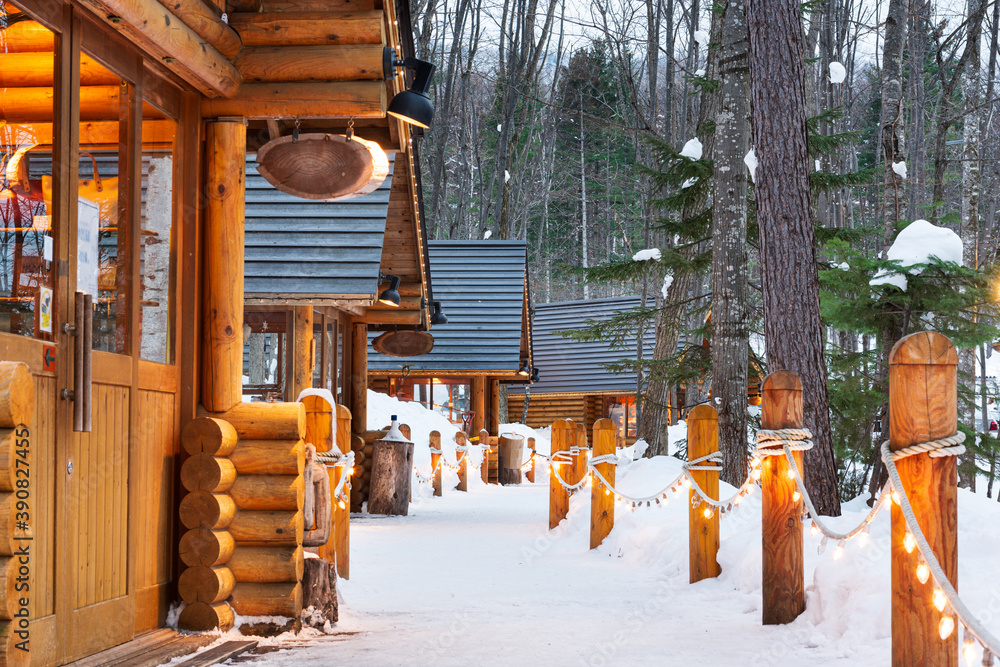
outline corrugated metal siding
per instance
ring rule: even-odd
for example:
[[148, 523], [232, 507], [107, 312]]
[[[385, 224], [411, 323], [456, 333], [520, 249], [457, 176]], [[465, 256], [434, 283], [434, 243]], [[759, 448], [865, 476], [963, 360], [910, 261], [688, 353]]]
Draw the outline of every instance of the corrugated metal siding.
[[448, 324], [433, 327], [431, 333], [436, 341], [430, 354], [404, 358], [390, 357], [369, 349], [368, 370], [398, 371], [404, 363], [414, 371], [420, 370], [458, 373], [494, 370], [516, 371], [519, 365], [526, 266], [526, 244], [522, 241], [429, 241], [428, 248], [434, 298], [441, 302], [443, 311], [448, 317]]
[[[539, 369], [540, 381], [531, 385], [531, 393], [585, 392], [590, 393], [615, 392], [623, 394], [634, 393], [636, 388], [636, 375], [632, 372], [612, 374], [601, 365], [627, 359], [635, 359], [635, 336], [629, 339], [625, 348], [612, 350], [607, 342], [581, 342], [555, 335], [553, 331], [567, 331], [587, 328], [586, 320], [602, 321], [610, 319], [615, 313], [630, 310], [640, 305], [640, 297], [627, 297], [582, 301], [566, 302], [536, 305], [532, 326], [533, 364]], [[655, 344], [655, 329], [651, 325], [647, 330], [643, 340], [644, 358], [652, 357]], [[523, 393], [523, 387], [510, 386], [510, 393]]]
[[275, 189], [257, 172], [255, 158], [247, 160], [245, 260], [245, 291], [247, 299], [314, 294], [335, 297], [342, 295], [363, 295], [371, 298], [376, 290], [383, 245], [392, 175], [388, 177], [377, 191], [365, 196], [337, 202], [325, 202], [298, 198]]

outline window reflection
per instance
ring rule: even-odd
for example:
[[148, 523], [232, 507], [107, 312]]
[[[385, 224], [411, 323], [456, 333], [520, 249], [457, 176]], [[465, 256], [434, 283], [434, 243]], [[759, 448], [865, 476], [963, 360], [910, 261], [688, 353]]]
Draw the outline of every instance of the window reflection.
[[146, 118], [147, 114], [145, 108], [142, 129], [142, 162], [141, 166], [142, 190], [140, 225], [140, 314], [140, 346], [141, 358], [158, 363], [172, 363], [172, 321], [174, 276], [171, 269], [173, 217], [173, 192], [175, 123], [171, 120]]

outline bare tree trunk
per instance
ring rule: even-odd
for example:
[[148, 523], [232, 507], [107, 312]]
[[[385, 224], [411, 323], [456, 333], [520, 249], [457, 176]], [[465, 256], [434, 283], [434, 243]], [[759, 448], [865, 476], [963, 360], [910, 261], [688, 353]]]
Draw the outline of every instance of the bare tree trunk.
[[[588, 237], [589, 233], [588, 224], [588, 208], [587, 185], [585, 151], [584, 152], [585, 142], [584, 116], [582, 111], [584, 98], [581, 94], [580, 101], [580, 109], [578, 133], [578, 138], [581, 186], [581, 266], [585, 269], [589, 267], [589, 260]], [[582, 287], [584, 301], [589, 299], [589, 284], [583, 280]]]
[[755, 188], [759, 229], [765, 337], [769, 369], [793, 371], [801, 377], [805, 398], [804, 423], [813, 433], [814, 448], [806, 453], [806, 485], [818, 511], [825, 515], [840, 515], [838, 482], [831, 437], [826, 383], [827, 373], [823, 352], [824, 340], [820, 318], [818, 277], [810, 192], [803, 62], [803, 36], [800, 5], [796, 0], [758, 0], [748, 4], [750, 93], [753, 116], [753, 140], [758, 161]]
[[894, 169], [894, 164], [905, 160], [903, 107], [902, 100], [902, 53], [906, 37], [907, 19], [907, 0], [889, 0], [885, 32], [885, 45], [883, 50], [881, 113], [881, 139], [884, 163], [883, 220], [883, 254], [890, 244], [905, 205], [905, 192], [902, 178]]
[[712, 245], [712, 337], [711, 341], [713, 392], [719, 412], [719, 444], [723, 457], [722, 480], [736, 486], [741, 485], [748, 472], [747, 421], [747, 389], [749, 334], [749, 319], [747, 273], [747, 172], [742, 161], [749, 148], [747, 44], [747, 28], [743, 0], [731, 0], [724, 9], [719, 75], [721, 96], [715, 125], [714, 182]]

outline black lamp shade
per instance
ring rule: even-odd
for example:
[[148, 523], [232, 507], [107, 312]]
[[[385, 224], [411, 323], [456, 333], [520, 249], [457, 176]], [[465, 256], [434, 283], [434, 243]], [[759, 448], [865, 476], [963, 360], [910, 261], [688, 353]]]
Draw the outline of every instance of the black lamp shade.
[[536, 366], [532, 372], [530, 380], [532, 383], [540, 381], [539, 380], [539, 370]]
[[400, 278], [396, 276], [387, 275], [383, 277], [390, 280], [390, 287], [382, 292], [379, 297], [379, 302], [387, 305], [400, 306], [401, 300], [398, 290], [401, 280]]
[[442, 312], [441, 303], [437, 301], [433, 301], [433, 310], [430, 321], [431, 325], [444, 325], [448, 323], [448, 317]]
[[429, 127], [434, 115], [434, 105], [427, 96], [407, 89], [394, 96], [387, 109], [387, 113], [408, 123], [425, 129]]
[[530, 372], [530, 368], [527, 361], [523, 361], [518, 371], [518, 374], [524, 376], [528, 376]]

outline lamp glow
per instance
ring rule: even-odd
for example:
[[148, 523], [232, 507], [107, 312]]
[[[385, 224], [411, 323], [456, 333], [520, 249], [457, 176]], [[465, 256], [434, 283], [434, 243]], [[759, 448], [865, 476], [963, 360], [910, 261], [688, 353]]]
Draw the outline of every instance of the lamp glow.
[[932, 601], [934, 606], [939, 612], [943, 612], [945, 608], [947, 601], [943, 591], [939, 588], [935, 588], [932, 595]]
[[930, 576], [930, 572], [929, 567], [924, 563], [922, 563], [917, 566], [915, 573], [918, 580], [921, 584], [926, 584]]
[[953, 617], [949, 616], [944, 616], [939, 623], [939, 634], [941, 639], [944, 640], [948, 639], [954, 631], [955, 627], [955, 622]]
[[907, 553], [912, 553], [916, 547], [916, 542], [914, 537], [911, 532], [906, 532], [903, 542], [903, 546]]

